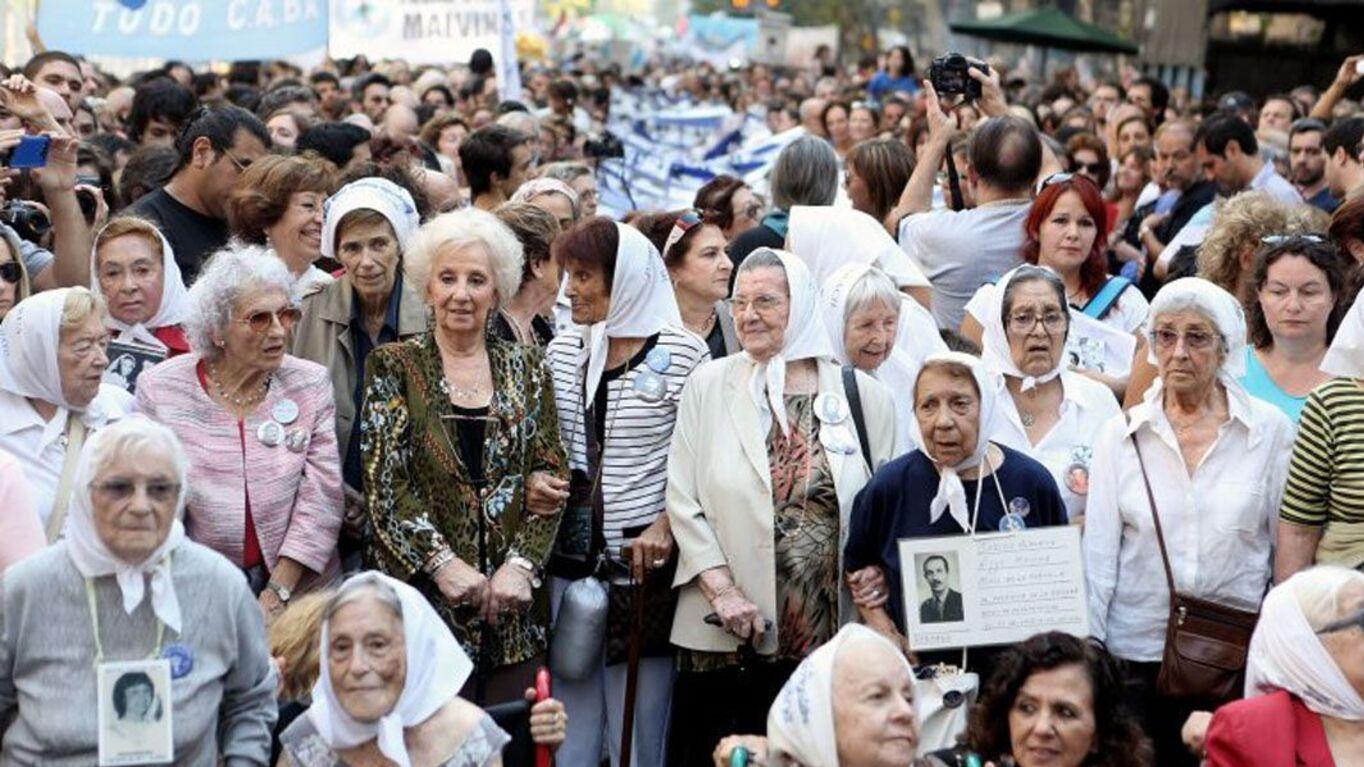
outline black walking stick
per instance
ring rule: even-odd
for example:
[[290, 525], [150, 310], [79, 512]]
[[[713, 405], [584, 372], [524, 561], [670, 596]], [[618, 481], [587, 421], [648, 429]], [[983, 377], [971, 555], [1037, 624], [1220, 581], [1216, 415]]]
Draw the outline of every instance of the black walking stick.
[[636, 581], [631, 564], [633, 560], [631, 546], [622, 546], [622, 559], [630, 571], [631, 611], [633, 617], [629, 631], [626, 680], [620, 754], [620, 767], [630, 767], [632, 754], [633, 730], [640, 658], [642, 653], [642, 635], [644, 620], [644, 587], [648, 577], [648, 572], [644, 571], [644, 577]]

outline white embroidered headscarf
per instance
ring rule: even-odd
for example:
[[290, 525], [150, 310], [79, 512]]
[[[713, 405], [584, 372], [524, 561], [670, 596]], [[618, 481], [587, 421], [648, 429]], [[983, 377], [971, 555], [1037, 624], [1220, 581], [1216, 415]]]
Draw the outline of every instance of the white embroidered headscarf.
[[1321, 566], [1297, 573], [1271, 590], [1262, 604], [1261, 613], [1249, 646], [1245, 693], [1247, 697], [1284, 690], [1301, 699], [1308, 709], [1320, 715], [1357, 722], [1364, 721], [1364, 699], [1344, 675], [1309, 623], [1300, 601], [1311, 586], [1311, 592], [1338, 594], [1341, 586], [1350, 581], [1364, 584], [1364, 576], [1357, 571], [1339, 567]]
[[[1021, 379], [1021, 391], [1027, 391], [1060, 375], [1065, 366], [1066, 358], [1064, 348], [1058, 353], [1053, 369], [1037, 376], [1026, 375], [1019, 369], [1012, 356], [1007, 333], [1007, 318], [1004, 313], [1004, 304], [1009, 285], [1021, 272], [1035, 276], [1042, 267], [1020, 266], [1005, 274], [995, 286], [995, 299], [984, 308], [984, 316], [980, 318], [983, 331], [981, 359], [987, 369], [994, 373]], [[1070, 312], [1062, 295], [1062, 311]]]
[[[160, 230], [152, 226], [160, 242], [163, 282], [162, 291], [156, 312], [144, 323], [129, 325], [115, 318], [110, 314], [105, 317], [105, 325], [116, 334], [113, 341], [140, 344], [163, 350], [167, 349], [166, 345], [153, 335], [153, 331], [163, 327], [181, 325], [190, 314], [191, 306], [179, 266], [175, 261], [173, 248]], [[103, 292], [99, 279], [98, 250], [92, 247], [91, 258], [91, 289], [97, 293]], [[140, 242], [145, 242], [145, 237], [139, 232], [133, 232], [115, 239], [135, 238]], [[105, 303], [111, 303], [107, 295]]]
[[1205, 279], [1197, 277], [1185, 277], [1168, 283], [1160, 289], [1152, 301], [1145, 327], [1148, 344], [1148, 358], [1150, 363], [1157, 364], [1154, 340], [1150, 337], [1160, 316], [1188, 309], [1197, 309], [1210, 318], [1223, 341], [1227, 353], [1217, 377], [1226, 384], [1240, 387], [1238, 381], [1246, 372], [1245, 356], [1247, 329], [1244, 313], [1239, 301], [1224, 289]]
[[[885, 361], [870, 375], [885, 384], [895, 397], [899, 417], [897, 444], [908, 446], [909, 431], [913, 429], [913, 413], [912, 392], [914, 383], [925, 358], [934, 353], [947, 351], [931, 314], [915, 301], [897, 292], [899, 318], [892, 349]], [[855, 286], [868, 274], [884, 275], [877, 267], [861, 264], [845, 264], [821, 285], [821, 305], [824, 322], [837, 362], [850, 365], [850, 356], [844, 344], [845, 331], [849, 317], [848, 297]]]
[[[979, 465], [985, 458], [994, 429], [998, 390], [992, 383], [983, 363], [976, 357], [960, 352], [944, 352], [931, 355], [924, 360], [925, 367], [935, 362], [949, 362], [966, 366], [971, 372], [980, 398], [977, 442], [972, 455], [953, 466], [939, 464], [928, 450], [916, 419], [912, 434], [918, 449], [933, 462], [939, 473], [939, 485], [930, 504], [930, 522], [936, 522], [946, 510], [964, 531], [971, 531], [971, 525], [964, 487], [959, 472]], [[912, 393], [917, 390], [917, 381]]]
[[793, 206], [789, 213], [788, 248], [808, 264], [817, 284], [823, 286], [840, 267], [850, 263], [876, 266], [892, 278], [897, 287], [929, 287], [930, 283], [922, 271], [890, 235], [882, 224], [863, 212], [849, 208], [825, 206]]
[[818, 311], [818, 289], [809, 270], [801, 259], [788, 252], [770, 248], [757, 248], [748, 257], [768, 253], [776, 256], [783, 265], [789, 292], [789, 309], [782, 349], [768, 360], [760, 362], [745, 354], [755, 365], [749, 384], [749, 392], [758, 411], [762, 434], [766, 435], [770, 429], [774, 418], [782, 432], [789, 437], [790, 426], [785, 416], [784, 388], [787, 363], [810, 358], [833, 359], [834, 351]]
[[401, 767], [412, 767], [403, 732], [426, 721], [456, 696], [473, 671], [473, 664], [429, 602], [423, 595], [407, 584], [371, 570], [352, 576], [340, 588], [341, 594], [362, 586], [387, 587], [396, 593], [400, 604], [406, 663], [406, 675], [403, 688], [393, 709], [375, 722], [359, 722], [347, 714], [336, 695], [325, 660], [328, 656], [330, 616], [324, 619], [320, 638], [320, 656], [323, 660], [323, 668], [312, 690], [312, 701], [307, 713], [321, 738], [333, 750], [348, 749], [376, 739], [381, 754]]
[[383, 178], [367, 177], [345, 185], [325, 202], [321, 252], [325, 258], [336, 260], [335, 243], [340, 222], [347, 214], [360, 209], [372, 210], [383, 216], [390, 224], [398, 241], [400, 253], [405, 253], [410, 239], [416, 232], [420, 224], [419, 214], [410, 192]]
[[[179, 634], [182, 630], [182, 615], [171, 572], [171, 553], [186, 539], [182, 520], [188, 484], [188, 463], [178, 438], [170, 429], [141, 416], [121, 419], [91, 435], [84, 444], [74, 478], [64, 544], [68, 555], [79, 572], [87, 579], [114, 576], [121, 593], [125, 613], [132, 614], [146, 597], [146, 580], [150, 578], [151, 605], [154, 613], [164, 625]], [[175, 504], [174, 517], [166, 539], [143, 561], [131, 564], [113, 554], [96, 531], [91, 486], [101, 470], [127, 468], [122, 465], [137, 460], [148, 448], [170, 456], [179, 490]]]
[[62, 389], [58, 357], [61, 319], [67, 298], [77, 288], [63, 288], [39, 292], [16, 304], [6, 315], [0, 326], [0, 388], [22, 396], [40, 400], [71, 410]]
[[767, 721], [768, 746], [771, 763], [776, 767], [839, 767], [834, 719], [833, 691], [835, 663], [842, 649], [852, 641], [861, 640], [881, 643], [891, 650], [907, 675], [912, 678], [912, 670], [901, 652], [883, 636], [862, 624], [852, 623], [846, 625], [826, 643], [818, 648], [803, 660], [782, 688], [770, 709]]
[[610, 338], [647, 338], [657, 333], [665, 326], [681, 327], [682, 321], [667, 270], [655, 246], [640, 232], [633, 227], [615, 223], [619, 239], [617, 249], [608, 311], [605, 319], [584, 328], [585, 342], [577, 360], [579, 367], [586, 366], [585, 389], [589, 398], [594, 397], [606, 363]]
[[1360, 292], [1343, 319], [1320, 365], [1320, 370], [1331, 375], [1352, 378], [1364, 378], [1364, 292]]

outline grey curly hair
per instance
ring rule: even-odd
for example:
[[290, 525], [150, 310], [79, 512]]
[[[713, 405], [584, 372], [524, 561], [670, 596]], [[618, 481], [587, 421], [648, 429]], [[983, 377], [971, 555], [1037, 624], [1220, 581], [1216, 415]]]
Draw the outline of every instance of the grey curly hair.
[[250, 293], [264, 289], [284, 290], [293, 305], [298, 305], [301, 299], [297, 291], [295, 280], [285, 265], [267, 246], [238, 243], [233, 243], [212, 255], [188, 293], [192, 311], [183, 325], [193, 350], [207, 360], [216, 360], [222, 353], [216, 343], [222, 336], [232, 319], [232, 311], [237, 301]]

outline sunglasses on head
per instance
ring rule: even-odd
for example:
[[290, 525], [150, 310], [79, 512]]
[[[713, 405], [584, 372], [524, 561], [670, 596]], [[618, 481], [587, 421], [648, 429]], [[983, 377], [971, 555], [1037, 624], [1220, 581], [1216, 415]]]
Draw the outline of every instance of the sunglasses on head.
[[1260, 242], [1267, 245], [1275, 246], [1286, 243], [1298, 241], [1306, 243], [1319, 244], [1325, 242], [1324, 236], [1313, 234], [1275, 234], [1261, 237]]
[[276, 319], [284, 330], [291, 330], [301, 317], [301, 312], [298, 308], [288, 307], [275, 312], [263, 311], [255, 312], [237, 321], [248, 326], [251, 331], [257, 334], [263, 334], [269, 331]]
[[11, 261], [0, 265], [0, 279], [11, 284], [18, 284], [22, 277], [22, 272], [19, 263], [15, 261]]

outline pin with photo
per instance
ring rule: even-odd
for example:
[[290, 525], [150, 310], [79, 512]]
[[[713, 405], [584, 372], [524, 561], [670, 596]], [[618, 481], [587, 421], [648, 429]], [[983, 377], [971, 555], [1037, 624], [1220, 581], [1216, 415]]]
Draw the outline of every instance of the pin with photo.
[[846, 400], [838, 393], [826, 392], [817, 397], [814, 404], [816, 417], [824, 424], [840, 424], [849, 416], [849, 408]]
[[272, 448], [279, 446], [284, 441], [285, 435], [285, 431], [283, 426], [275, 421], [271, 420], [263, 423], [258, 427], [257, 434], [258, 441], [264, 446]]
[[671, 353], [668, 349], [656, 346], [647, 355], [645, 360], [647, 368], [656, 373], [661, 374], [667, 371], [671, 364]]
[[633, 382], [633, 388], [640, 398], [647, 402], [654, 403], [662, 401], [666, 394], [666, 382], [660, 374], [651, 369], [638, 373]]
[[296, 421], [300, 412], [298, 404], [292, 399], [286, 398], [276, 403], [273, 407], [271, 412], [273, 419], [281, 425], [288, 426]]
[[1016, 497], [1010, 500], [1007, 513], [1002, 517], [999, 523], [999, 532], [1017, 532], [1025, 530], [1027, 526], [1025, 519], [1030, 512], [1030, 503], [1022, 497]]
[[310, 435], [305, 429], [297, 428], [288, 432], [285, 438], [285, 445], [290, 452], [300, 453], [305, 451], [310, 442]]

